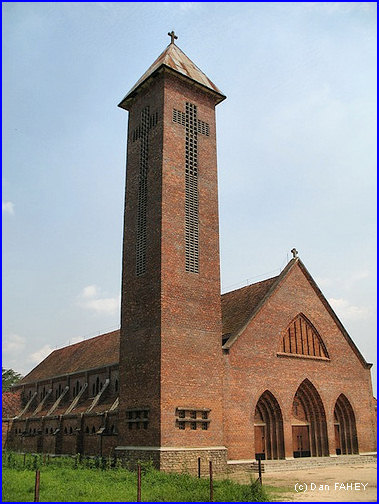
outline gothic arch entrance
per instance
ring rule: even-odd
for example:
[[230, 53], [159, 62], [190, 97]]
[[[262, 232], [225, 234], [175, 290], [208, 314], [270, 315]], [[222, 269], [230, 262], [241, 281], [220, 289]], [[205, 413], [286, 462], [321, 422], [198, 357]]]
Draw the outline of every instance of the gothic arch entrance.
[[260, 397], [257, 403], [255, 411], [254, 424], [255, 450], [255, 457], [268, 460], [271, 459], [280, 459], [284, 458], [284, 439], [282, 414], [278, 403], [272, 393], [266, 390]]
[[293, 403], [291, 424], [292, 422], [293, 452], [294, 457], [316, 457], [329, 455], [326, 419], [324, 407], [321, 398], [316, 389], [310, 381], [306, 379], [300, 385], [295, 395]]
[[336, 453], [337, 455], [344, 454], [358, 454], [358, 442], [355, 418], [353, 409], [350, 403], [344, 394], [340, 394], [336, 402], [334, 412], [334, 423], [335, 435]]

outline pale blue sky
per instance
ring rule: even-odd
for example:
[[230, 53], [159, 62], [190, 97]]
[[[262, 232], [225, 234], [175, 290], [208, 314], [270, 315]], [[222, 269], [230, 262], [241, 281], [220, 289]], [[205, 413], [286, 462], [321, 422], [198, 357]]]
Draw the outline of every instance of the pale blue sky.
[[4, 3], [3, 15], [3, 364], [25, 374], [51, 350], [119, 326], [119, 306], [126, 128], [127, 113], [116, 105], [170, 41], [166, 33], [174, 29], [179, 37], [177, 44], [216, 84], [229, 98], [217, 108], [217, 118], [222, 284], [225, 291], [278, 274], [289, 259], [294, 246], [367, 360], [376, 362], [376, 2], [239, 3], [200, 3], [196, 2], [118, 3]]

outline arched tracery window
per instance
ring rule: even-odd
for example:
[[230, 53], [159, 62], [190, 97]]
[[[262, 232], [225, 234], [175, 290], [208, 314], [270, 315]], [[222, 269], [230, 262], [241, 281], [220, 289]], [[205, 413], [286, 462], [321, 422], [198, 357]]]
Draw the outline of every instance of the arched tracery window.
[[300, 312], [290, 323], [281, 339], [279, 354], [291, 354], [319, 358], [324, 358], [328, 359], [329, 357], [326, 347], [321, 337], [311, 322]]

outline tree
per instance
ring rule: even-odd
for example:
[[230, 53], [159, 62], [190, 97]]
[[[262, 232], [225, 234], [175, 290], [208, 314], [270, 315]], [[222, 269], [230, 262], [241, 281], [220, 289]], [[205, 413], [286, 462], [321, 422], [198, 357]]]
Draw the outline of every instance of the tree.
[[2, 371], [2, 392], [9, 390], [9, 388], [13, 385], [17, 383], [22, 379], [22, 375], [16, 372], [12, 369], [5, 369], [3, 366]]

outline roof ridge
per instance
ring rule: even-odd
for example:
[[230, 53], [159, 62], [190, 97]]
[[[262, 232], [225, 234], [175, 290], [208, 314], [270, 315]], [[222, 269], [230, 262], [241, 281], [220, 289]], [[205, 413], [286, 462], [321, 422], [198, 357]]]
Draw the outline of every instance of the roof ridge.
[[106, 332], [108, 333], [103, 333], [98, 335], [89, 337], [75, 343], [70, 344], [54, 349], [52, 353], [66, 348], [71, 347], [82, 344], [85, 342], [89, 341], [93, 341], [95, 339], [109, 335], [116, 332], [120, 331], [120, 328], [119, 328], [112, 331]]
[[119, 360], [119, 350], [120, 328], [116, 330], [101, 334], [54, 350], [48, 355], [21, 380], [20, 385], [33, 381], [38, 381], [66, 374], [73, 374], [81, 370], [94, 369], [98, 367], [112, 365]]
[[261, 280], [257, 282], [254, 282], [250, 284], [240, 287], [237, 288], [230, 291], [225, 292], [220, 295], [222, 296], [235, 292], [239, 290], [245, 289], [254, 285], [258, 285], [259, 283], [263, 283], [269, 280], [272, 280], [277, 278], [280, 274], [272, 277], [266, 278], [268, 279]]
[[299, 260], [298, 257], [291, 259], [285, 267], [277, 277], [273, 277], [274, 281], [269, 287], [257, 304], [251, 311], [246, 321], [228, 340], [223, 346], [224, 349], [229, 349], [238, 338], [250, 322], [255, 316], [267, 300], [272, 294], [276, 289], [281, 282], [287, 275], [292, 268]]

